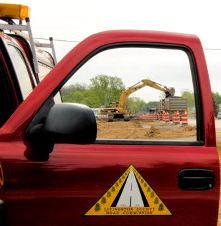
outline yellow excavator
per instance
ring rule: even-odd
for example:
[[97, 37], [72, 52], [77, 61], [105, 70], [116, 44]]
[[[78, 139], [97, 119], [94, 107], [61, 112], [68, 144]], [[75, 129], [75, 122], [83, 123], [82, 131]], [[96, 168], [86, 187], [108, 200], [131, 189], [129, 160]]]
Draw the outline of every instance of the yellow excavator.
[[147, 86], [157, 89], [164, 92], [166, 98], [169, 97], [173, 97], [175, 93], [175, 89], [171, 87], [167, 87], [155, 82], [148, 79], [144, 79], [123, 91], [120, 96], [119, 101], [114, 107], [112, 104], [112, 106], [104, 108], [101, 109], [101, 114], [109, 116], [108, 117], [108, 121], [112, 121], [114, 119], [124, 119], [125, 121], [129, 121], [130, 119], [129, 113], [126, 108], [126, 103], [127, 97], [131, 94], [144, 87]]

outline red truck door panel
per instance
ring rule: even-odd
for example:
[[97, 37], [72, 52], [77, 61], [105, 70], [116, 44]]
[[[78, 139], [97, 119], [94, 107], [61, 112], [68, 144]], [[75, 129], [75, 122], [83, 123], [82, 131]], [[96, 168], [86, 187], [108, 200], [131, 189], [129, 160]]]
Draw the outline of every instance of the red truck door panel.
[[[113, 224], [118, 225], [126, 224], [131, 225], [146, 225], [151, 224], [158, 225], [216, 225], [218, 207], [217, 202], [218, 187], [217, 183], [213, 189], [206, 191], [184, 191], [179, 188], [178, 183], [178, 177], [181, 169], [198, 168], [209, 169], [214, 171], [215, 175], [218, 175], [218, 167], [215, 148], [204, 148], [203, 153], [200, 147], [185, 147], [181, 148], [173, 147], [165, 147], [160, 149], [155, 147], [124, 146], [110, 146], [104, 147], [100, 145], [83, 146], [65, 145], [56, 145], [55, 150], [56, 154], [52, 155], [49, 162], [45, 163], [38, 163], [28, 162], [22, 155], [24, 150], [21, 145], [14, 143], [14, 147], [19, 148], [1, 160], [5, 177], [5, 187], [1, 194], [3, 200], [7, 203], [8, 219], [9, 225], [63, 225], [67, 224], [84, 225], [104, 224], [109, 225]], [[153, 190], [154, 197], [149, 199], [154, 201], [156, 197], [159, 197], [158, 207], [162, 203], [167, 207], [171, 214], [166, 215], [142, 216], [84, 216], [105, 194], [108, 200], [107, 192], [110, 191], [110, 195], [114, 195], [112, 189], [115, 182], [119, 180], [132, 163], [139, 173], [151, 188], [150, 193], [150, 198]], [[1, 150], [7, 150], [7, 146], [2, 146]]]
[[[113, 31], [98, 34], [90, 37], [81, 43], [68, 54], [36, 88], [17, 110], [0, 130], [0, 153], [4, 182], [0, 192], [0, 199], [4, 201], [4, 220], [10, 225], [104, 225], [143, 225], [216, 226], [218, 213], [219, 191], [219, 163], [216, 149], [213, 112], [208, 75], [202, 48], [198, 39], [193, 36], [156, 32], [121, 31]], [[170, 141], [116, 140], [99, 139], [93, 144], [72, 144], [61, 140], [50, 149], [49, 160], [45, 162], [47, 155], [42, 160], [39, 154], [44, 149], [45, 136], [41, 136], [34, 147], [28, 135], [32, 126], [44, 124], [43, 118], [47, 117], [47, 112], [49, 96], [55, 95], [68, 78], [78, 70], [99, 48], [115, 48], [122, 45], [157, 44], [166, 47], [176, 48], [181, 46], [189, 51], [192, 62], [191, 70], [195, 72], [196, 76], [194, 88], [197, 92], [196, 99], [197, 113], [197, 127], [195, 138], [182, 142], [176, 140]], [[36, 146], [41, 148], [36, 153]]]

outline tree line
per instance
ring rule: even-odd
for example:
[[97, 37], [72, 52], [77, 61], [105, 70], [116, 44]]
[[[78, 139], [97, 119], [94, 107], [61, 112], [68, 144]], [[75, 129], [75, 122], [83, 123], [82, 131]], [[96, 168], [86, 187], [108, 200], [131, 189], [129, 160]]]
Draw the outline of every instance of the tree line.
[[[90, 85], [75, 83], [77, 84], [70, 85], [62, 88], [61, 93], [63, 103], [64, 102], [68, 102], [81, 103], [87, 105], [92, 108], [107, 107], [117, 103], [121, 94], [125, 90], [125, 86], [120, 78], [116, 76], [98, 75], [90, 80]], [[145, 102], [141, 98], [135, 97], [128, 97], [126, 105], [128, 111], [135, 114], [136, 113], [146, 112], [153, 108], [153, 109], [158, 107], [159, 102], [155, 101]], [[194, 96], [193, 92], [187, 91], [182, 91], [181, 96], [187, 99], [188, 104], [188, 108], [190, 111], [195, 108], [195, 103]], [[215, 114], [216, 116], [220, 108], [218, 107], [221, 103], [221, 95], [217, 92], [212, 93], [214, 106]]]
[[89, 106], [89, 107], [96, 108], [107, 106], [111, 103], [116, 102], [117, 102], [122, 91], [126, 89], [121, 79], [115, 76], [99, 75], [90, 80], [90, 84], [89, 85], [83, 84], [76, 84], [65, 87], [61, 90], [62, 101], [65, 102], [73, 102], [85, 104]]
[[[121, 93], [125, 90], [125, 86], [120, 78], [115, 76], [99, 75], [90, 80], [90, 85], [75, 83], [77, 84], [70, 85], [62, 88], [61, 92], [62, 100], [63, 102], [67, 102], [80, 103], [85, 104], [92, 108], [111, 107], [117, 104], [119, 100]], [[147, 103], [140, 98], [136, 97], [128, 97], [126, 105], [128, 111], [134, 114], [141, 112], [145, 112], [151, 108], [156, 108], [159, 102], [149, 102]]]

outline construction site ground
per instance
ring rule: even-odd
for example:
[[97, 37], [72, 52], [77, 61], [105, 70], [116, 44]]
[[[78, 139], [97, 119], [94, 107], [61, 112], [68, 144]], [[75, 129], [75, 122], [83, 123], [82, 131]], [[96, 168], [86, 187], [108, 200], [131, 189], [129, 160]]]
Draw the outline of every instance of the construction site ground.
[[138, 120], [134, 119], [129, 121], [119, 121], [121, 120], [111, 122], [107, 122], [103, 120], [97, 120], [98, 129], [98, 133], [97, 138], [116, 139], [140, 139], [144, 140], [148, 139], [149, 140], [162, 139], [181, 140], [179, 139], [186, 140], [196, 140], [196, 127], [193, 123], [193, 125], [184, 126], [176, 125], [172, 123], [166, 123], [162, 121], [158, 121]]
[[[192, 140], [196, 139], [196, 129], [194, 121], [189, 120], [190, 124], [182, 127], [177, 125], [173, 125], [172, 123], [167, 124], [163, 122], [156, 121], [149, 122], [151, 121], [136, 120], [132, 120], [127, 122], [121, 121], [107, 122], [98, 120], [97, 125], [98, 123], [98, 138], [117, 139], [152, 139], [150, 140], [159, 139], [175, 139], [180, 140], [178, 139]], [[220, 164], [221, 166], [221, 120], [216, 120], [216, 134], [218, 151]], [[220, 200], [219, 217], [217, 226], [221, 226], [221, 198]]]

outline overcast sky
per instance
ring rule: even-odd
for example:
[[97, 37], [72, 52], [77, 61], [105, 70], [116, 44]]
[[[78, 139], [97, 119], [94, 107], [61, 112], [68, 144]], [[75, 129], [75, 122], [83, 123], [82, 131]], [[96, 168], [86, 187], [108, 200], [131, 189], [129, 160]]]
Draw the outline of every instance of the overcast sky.
[[[158, 83], [164, 86], [175, 88], [175, 95], [180, 96], [183, 91], [187, 91], [193, 92], [193, 88], [191, 72], [188, 55], [183, 50], [148, 48], [117, 48], [115, 49], [110, 49], [102, 52], [96, 55], [83, 65], [67, 83], [66, 86], [77, 83], [90, 84], [90, 79], [97, 75], [110, 75], [120, 77], [126, 88], [133, 86], [137, 87], [137, 84], [142, 85], [141, 81], [147, 79]], [[137, 89], [131, 96], [142, 98], [145, 101], [159, 101], [162, 97], [162, 92], [158, 90], [154, 89], [149, 86], [142, 87], [142, 89]]]
[[[56, 39], [64, 39], [78, 41], [82, 40], [91, 34], [104, 30], [117, 29], [132, 29], [153, 30], [168, 31], [186, 33], [192, 33], [198, 35], [202, 42], [204, 48], [221, 48], [221, 0], [206, 0], [202, 1], [196, 0], [187, 0], [183, 1], [173, 0], [138, 0], [134, 1], [128, 0], [114, 0], [110, 1], [98, 0], [64, 0], [60, 1], [38, 0], [12, 0], [14, 1], [5, 0], [2, 2], [17, 3], [21, 3], [29, 5], [31, 9], [31, 20], [33, 33], [35, 37], [41, 37], [45, 38], [52, 36]], [[221, 51], [213, 50], [205, 50], [206, 57], [207, 61], [213, 90], [221, 92]], [[73, 47], [78, 43], [70, 43], [56, 42], [56, 50], [59, 60]]]

